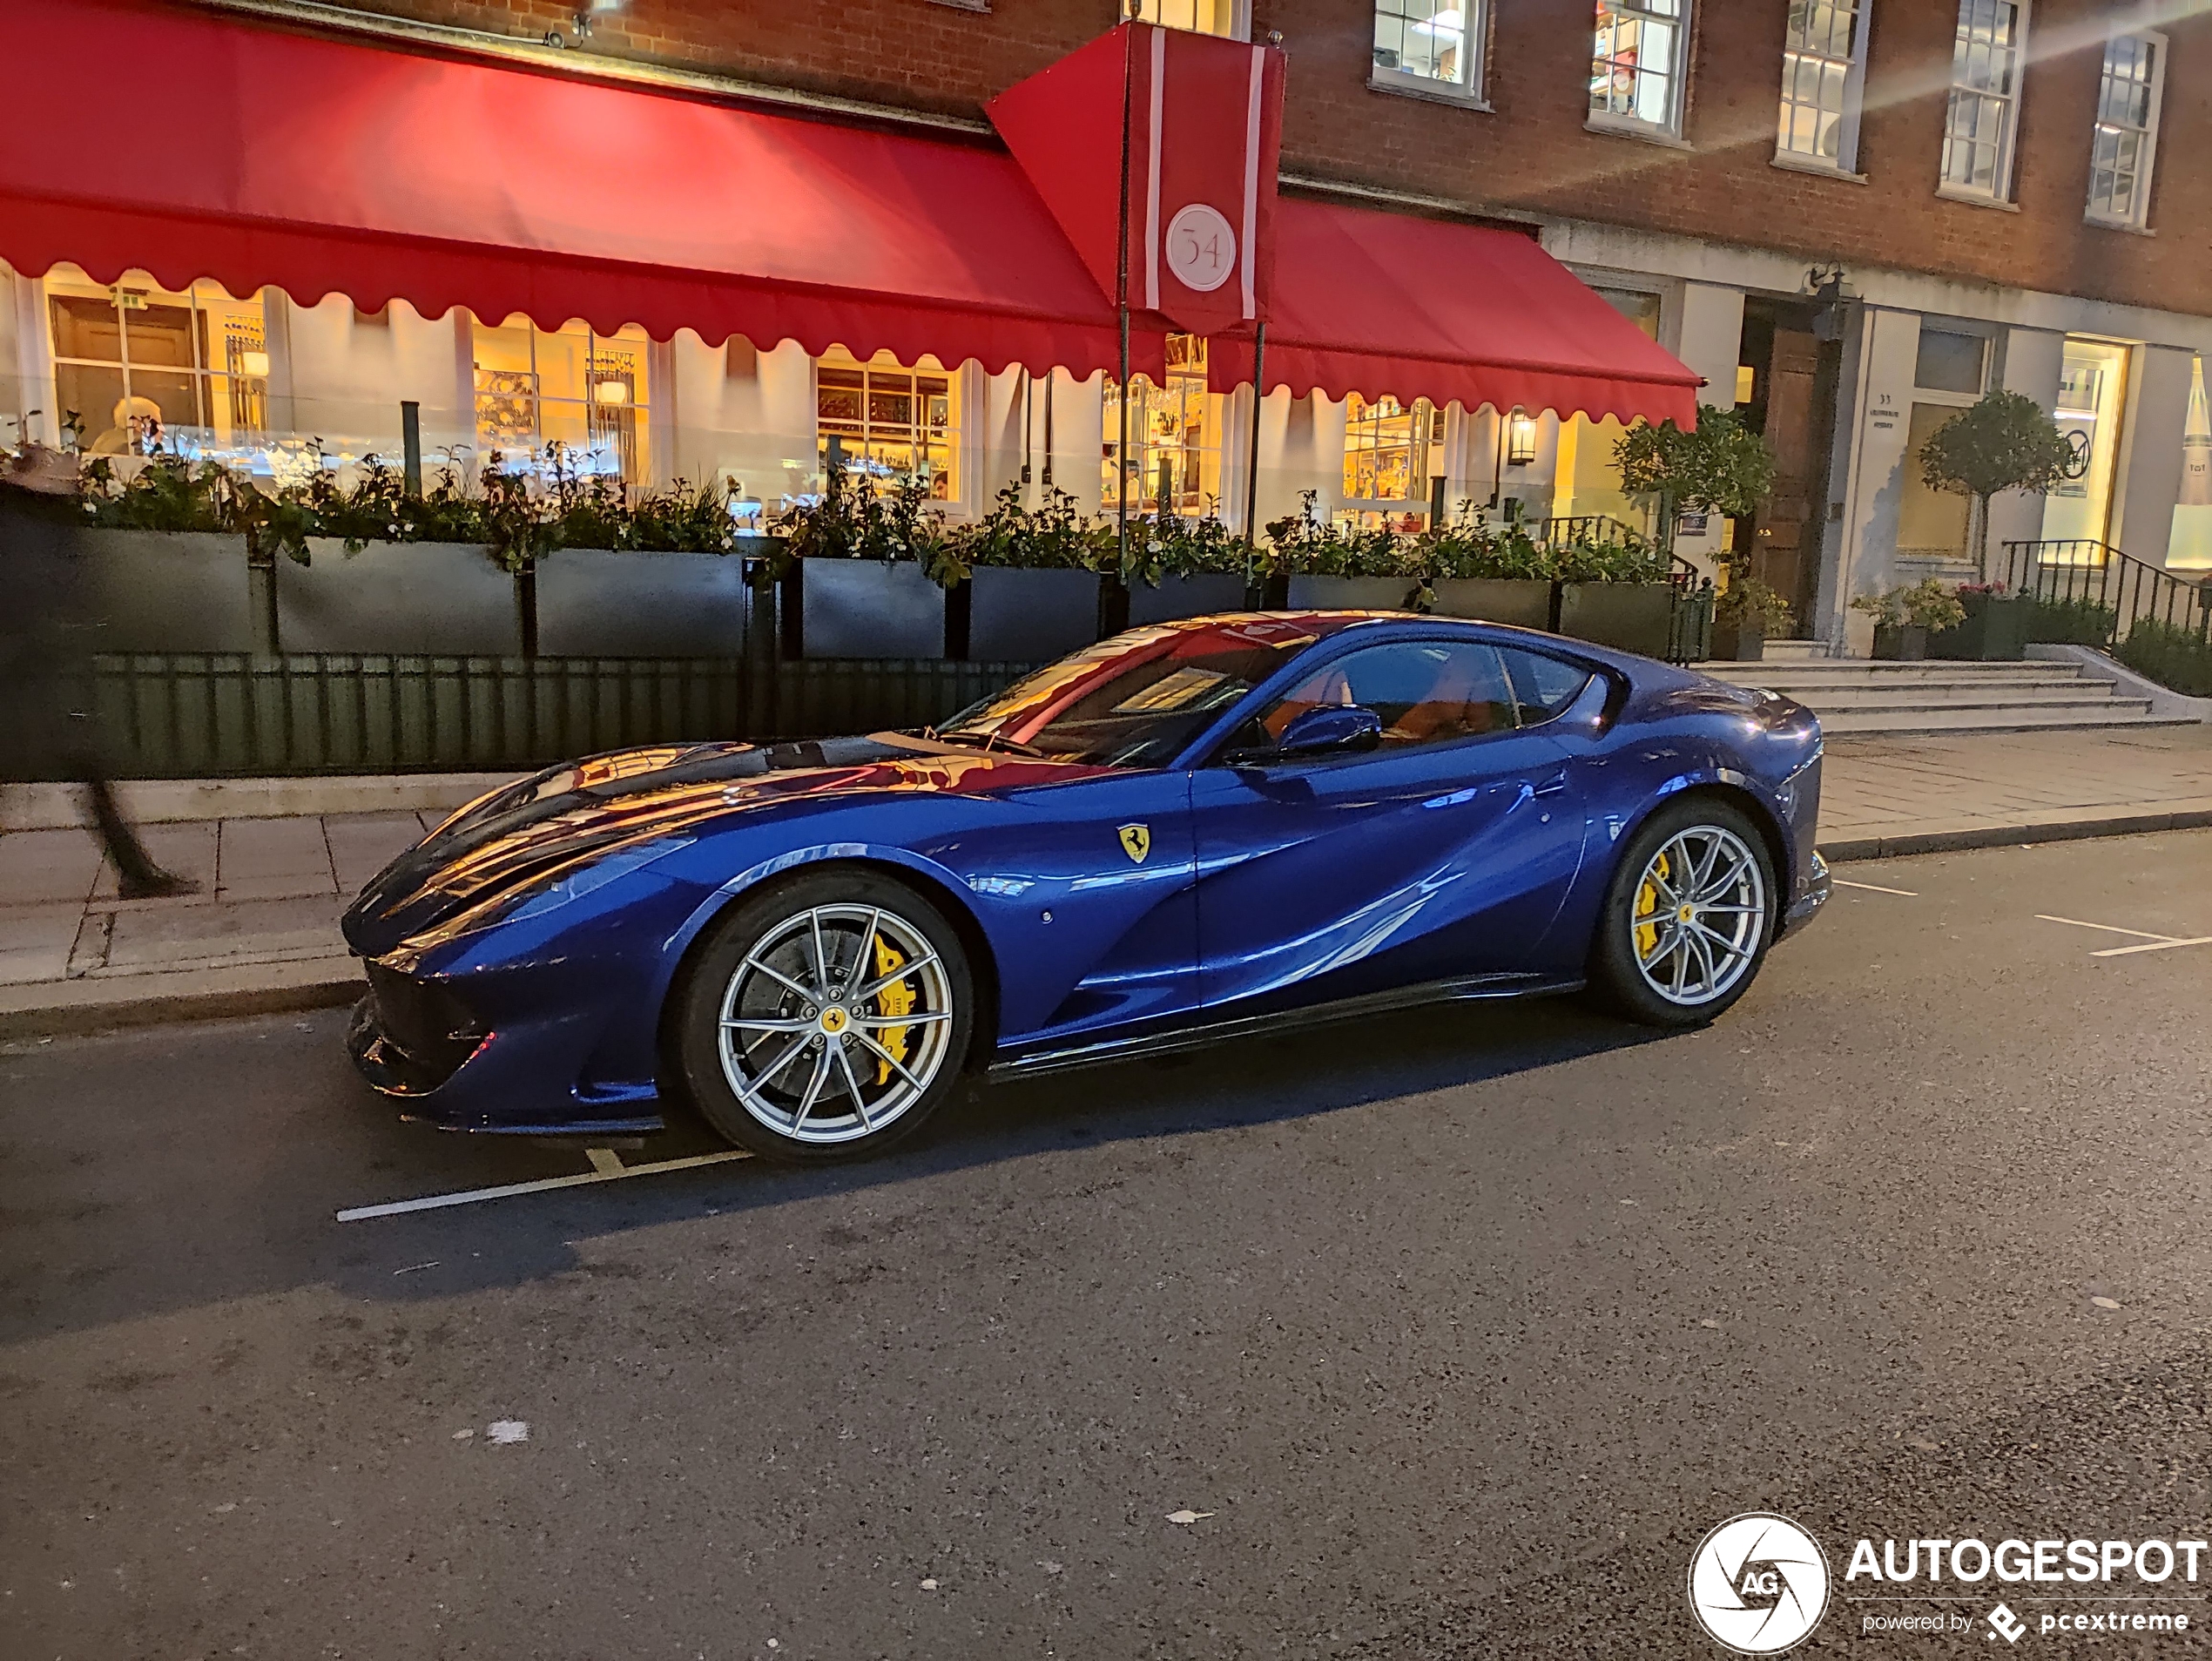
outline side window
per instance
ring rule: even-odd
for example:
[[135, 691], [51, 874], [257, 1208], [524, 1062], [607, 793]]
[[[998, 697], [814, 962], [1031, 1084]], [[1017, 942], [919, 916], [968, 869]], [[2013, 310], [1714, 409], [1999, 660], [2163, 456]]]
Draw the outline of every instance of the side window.
[[1496, 648], [1475, 644], [1430, 641], [1380, 645], [1352, 653], [1319, 670], [1293, 689], [1259, 719], [1270, 740], [1278, 740], [1292, 719], [1307, 710], [1330, 705], [1358, 705], [1373, 710], [1384, 723], [1384, 748], [1445, 741], [1514, 728], [1519, 723], [1514, 694]]
[[1592, 678], [1590, 671], [1562, 660], [1535, 652], [1510, 648], [1501, 649], [1516, 700], [1521, 726], [1532, 726], [1553, 718], [1570, 706]]

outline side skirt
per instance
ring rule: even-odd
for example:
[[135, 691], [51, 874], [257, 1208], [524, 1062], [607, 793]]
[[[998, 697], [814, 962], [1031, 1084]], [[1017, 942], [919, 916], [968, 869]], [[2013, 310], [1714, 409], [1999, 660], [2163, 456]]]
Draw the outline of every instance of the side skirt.
[[1587, 983], [1581, 977], [1554, 978], [1527, 975], [1498, 975], [1427, 983], [1297, 1009], [1209, 1022], [1163, 1031], [1030, 1051], [992, 1063], [985, 1077], [994, 1083], [1112, 1061], [1205, 1047], [1221, 1042], [1325, 1022], [1347, 1020], [1447, 1002], [1511, 999], [1577, 992]]

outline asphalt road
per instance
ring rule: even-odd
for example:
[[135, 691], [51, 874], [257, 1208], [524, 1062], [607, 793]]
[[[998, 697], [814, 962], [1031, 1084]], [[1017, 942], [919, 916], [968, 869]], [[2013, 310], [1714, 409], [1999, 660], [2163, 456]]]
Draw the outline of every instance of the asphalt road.
[[[468, 1142], [403, 1127], [349, 1077], [336, 1011], [17, 1047], [0, 1071], [0, 1658], [526, 1658], [592, 1661], [761, 1658], [1709, 1656], [1682, 1590], [1696, 1542], [1735, 1512], [1779, 1509], [1824, 1543], [1838, 1585], [1811, 1652], [2009, 1653], [1986, 1635], [1865, 1638], [1844, 1563], [1856, 1536], [2205, 1536], [2212, 1523], [2209, 944], [2094, 958], [2141, 937], [2038, 920], [2038, 912], [2170, 937], [2212, 936], [2212, 834], [2193, 833], [1854, 865], [1836, 901], [1716, 1029], [1659, 1040], [1561, 1003], [1421, 1013], [983, 1091], [880, 1165], [805, 1173], [743, 1163], [341, 1225], [341, 1207], [586, 1170], [581, 1150]], [[2099, 1642], [2098, 1654], [2174, 1654], [2206, 1642], [2197, 1634]]]

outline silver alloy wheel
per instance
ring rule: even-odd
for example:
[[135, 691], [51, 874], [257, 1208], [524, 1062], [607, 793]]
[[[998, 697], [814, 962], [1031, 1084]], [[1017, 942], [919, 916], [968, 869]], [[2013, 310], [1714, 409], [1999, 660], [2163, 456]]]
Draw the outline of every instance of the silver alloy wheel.
[[718, 1050], [724, 1077], [752, 1117], [779, 1136], [815, 1145], [844, 1143], [881, 1131], [914, 1107], [947, 1063], [952, 1030], [951, 982], [934, 949], [914, 923], [880, 906], [825, 905], [798, 911], [764, 932], [738, 966], [725, 989], [718, 1012]]
[[1750, 847], [1736, 834], [1716, 825], [1698, 825], [1680, 831], [1655, 853], [1639, 878], [1629, 923], [1633, 955], [1644, 982], [1659, 996], [1676, 1005], [1692, 1009], [1716, 1001], [1728, 993], [1751, 969], [1764, 938], [1769, 904], [1763, 868]]

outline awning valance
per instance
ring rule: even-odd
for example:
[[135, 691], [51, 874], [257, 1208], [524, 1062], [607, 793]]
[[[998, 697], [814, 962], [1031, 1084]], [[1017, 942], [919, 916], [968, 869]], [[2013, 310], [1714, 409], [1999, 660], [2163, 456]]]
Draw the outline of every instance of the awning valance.
[[[1502, 229], [1286, 197], [1278, 205], [1276, 278], [1263, 368], [1266, 384], [1301, 397], [1317, 389], [1339, 400], [1348, 393], [1479, 407], [1695, 422], [1698, 377], [1547, 253], [1531, 236]], [[1251, 338], [1213, 340], [1208, 365], [1212, 386], [1224, 390], [1252, 380], [1254, 346]]]
[[[172, 288], [207, 277], [237, 295], [272, 285], [307, 304], [338, 292], [371, 310], [398, 296], [430, 316], [460, 305], [491, 322], [519, 312], [550, 329], [580, 318], [604, 333], [635, 322], [662, 340], [687, 327], [713, 343], [738, 333], [765, 347], [792, 338], [813, 354], [838, 343], [863, 356], [887, 348], [900, 358], [1112, 373], [1119, 352], [1115, 314], [1012, 159], [984, 145], [888, 132], [299, 33], [190, 10], [114, 0], [44, 0], [12, 9], [0, 80], [9, 118], [0, 125], [0, 258], [34, 275], [66, 260], [105, 282], [137, 267]], [[1159, 373], [1159, 334], [1143, 330], [1134, 341], [1136, 368]]]

